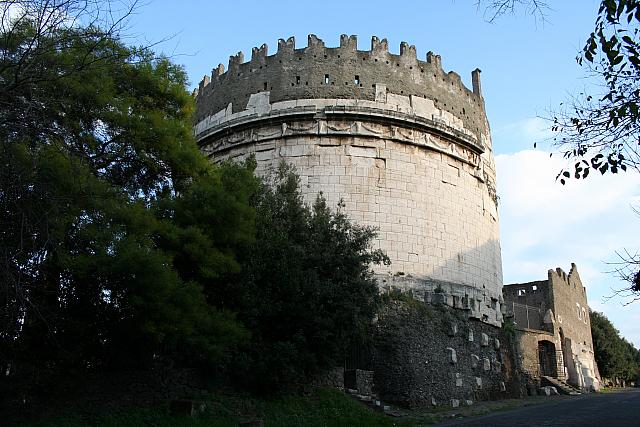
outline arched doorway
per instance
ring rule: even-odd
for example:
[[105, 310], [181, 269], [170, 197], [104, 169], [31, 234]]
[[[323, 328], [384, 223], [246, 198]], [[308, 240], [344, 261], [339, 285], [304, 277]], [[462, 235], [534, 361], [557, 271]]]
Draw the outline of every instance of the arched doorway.
[[539, 363], [540, 375], [543, 376], [557, 377], [557, 364], [555, 344], [553, 342], [546, 340], [542, 340], [538, 342], [538, 351]]

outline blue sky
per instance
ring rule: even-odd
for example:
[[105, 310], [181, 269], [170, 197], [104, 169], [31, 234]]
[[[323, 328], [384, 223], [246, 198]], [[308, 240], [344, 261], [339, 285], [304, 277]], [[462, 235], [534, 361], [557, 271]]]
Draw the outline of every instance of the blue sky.
[[416, 45], [419, 59], [423, 59], [429, 50], [441, 55], [444, 69], [456, 71], [470, 88], [470, 71], [480, 67], [487, 113], [491, 125], [497, 165], [504, 281], [510, 283], [544, 279], [549, 268], [561, 267], [567, 272], [574, 261], [587, 288], [590, 305], [610, 318], [623, 335], [640, 347], [640, 302], [626, 305], [624, 299], [606, 297], [624, 284], [607, 272], [615, 267], [606, 263], [616, 260], [615, 252], [626, 248], [634, 252], [639, 249], [640, 221], [630, 207], [640, 205], [640, 176], [632, 175], [602, 177], [561, 187], [554, 179], [563, 162], [556, 157], [550, 158], [548, 143], [533, 149], [533, 143], [549, 138], [545, 116], [570, 96], [593, 84], [576, 63], [575, 57], [592, 29], [599, 4], [597, 0], [551, 0], [552, 7], [544, 24], [525, 13], [505, 16], [491, 25], [484, 18], [483, 11], [476, 8], [474, 0], [376, 1], [230, 1], [220, 2], [151, 0], [131, 18], [129, 32], [139, 43], [170, 39], [155, 46], [184, 65], [193, 87], [219, 63], [227, 64], [229, 56], [241, 50], [249, 57], [252, 47], [267, 43], [270, 53], [275, 53], [278, 39], [295, 35], [297, 48], [306, 46], [307, 34], [315, 33], [330, 47], [338, 46], [341, 33], [358, 35], [359, 50], [369, 50], [371, 35], [389, 39], [390, 51], [397, 54], [401, 40]]

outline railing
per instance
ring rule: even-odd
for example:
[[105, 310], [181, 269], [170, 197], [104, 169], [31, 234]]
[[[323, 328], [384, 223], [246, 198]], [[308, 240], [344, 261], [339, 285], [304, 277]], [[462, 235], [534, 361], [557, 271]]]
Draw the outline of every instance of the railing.
[[541, 309], [513, 302], [509, 303], [506, 303], [507, 310], [511, 310], [516, 327], [530, 329], [543, 330], [543, 314]]

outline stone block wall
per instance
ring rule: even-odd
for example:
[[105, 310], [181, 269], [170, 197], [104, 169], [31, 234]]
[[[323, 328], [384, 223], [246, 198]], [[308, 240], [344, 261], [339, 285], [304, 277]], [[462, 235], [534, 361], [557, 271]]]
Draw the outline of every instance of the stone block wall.
[[568, 382], [573, 385], [589, 389], [599, 387], [597, 380], [598, 373], [594, 355], [586, 290], [582, 283], [575, 264], [572, 263], [569, 275], [559, 268], [548, 271], [548, 278], [552, 291], [552, 298], [558, 332], [562, 345], [568, 377]]
[[407, 302], [395, 301], [386, 306], [379, 317], [375, 334], [373, 363], [376, 389], [382, 400], [392, 402], [411, 407], [420, 407], [436, 405], [455, 406], [456, 402], [489, 400], [510, 397], [517, 397], [522, 394], [520, 378], [517, 374], [509, 337], [504, 330], [479, 321], [469, 320], [462, 311], [443, 306], [432, 306], [417, 301]]
[[[365, 107], [353, 100], [306, 100], [296, 107], [269, 103], [269, 114], [262, 114], [221, 116], [205, 123], [199, 128], [204, 151], [216, 161], [245, 158], [254, 154], [258, 164], [257, 174], [266, 175], [283, 161], [295, 166], [300, 177], [302, 193], [310, 204], [320, 192], [335, 209], [340, 203], [351, 219], [360, 224], [373, 226], [379, 229], [376, 245], [387, 253], [392, 261], [391, 266], [376, 266], [376, 272], [381, 278], [406, 289], [417, 288], [423, 292], [432, 291], [440, 284], [451, 290], [451, 298], [471, 298], [482, 320], [496, 324], [501, 323], [502, 279], [497, 207], [491, 192], [495, 178], [491, 152], [476, 154], [472, 136], [454, 128], [455, 121], [448, 122], [446, 130], [469, 144], [465, 145], [452, 142], [452, 135], [435, 134], [429, 126], [438, 126], [433, 117], [418, 128], [394, 126], [382, 120], [400, 105], [374, 101]], [[403, 119], [424, 119], [412, 110]], [[324, 119], [306, 118], [320, 113], [326, 115], [330, 110], [331, 115]], [[288, 120], [273, 124], [274, 116]], [[252, 127], [240, 131], [243, 122]], [[226, 131], [236, 125], [238, 132]], [[404, 97], [410, 106], [410, 98]], [[302, 108], [300, 116], [295, 113]]]
[[503, 293], [505, 301], [513, 302], [533, 307], [540, 308], [544, 313], [549, 307], [551, 289], [547, 285], [547, 280], [543, 281], [537, 281], [518, 284], [511, 284], [503, 288]]
[[357, 50], [357, 36], [341, 35], [339, 47], [333, 48], [326, 47], [323, 41], [311, 34], [308, 38], [308, 47], [296, 49], [295, 37], [279, 40], [276, 54], [270, 55], [266, 44], [252, 50], [251, 59], [246, 61], [242, 52], [230, 57], [227, 71], [222, 64], [212, 70], [211, 76], [205, 76], [197, 89], [197, 122], [226, 108], [230, 103], [233, 112], [239, 112], [248, 108], [252, 94], [269, 91], [273, 102], [307, 99], [353, 99], [373, 101], [379, 93], [376, 84], [385, 85], [384, 93], [413, 96], [429, 100], [446, 113], [460, 117], [466, 127], [476, 133], [487, 133], [488, 129], [479, 81], [479, 69], [473, 72], [473, 90], [467, 89], [456, 72], [444, 72], [440, 56], [429, 52], [424, 61], [417, 59], [416, 48], [403, 42], [400, 47], [400, 55], [390, 54], [386, 38], [382, 40], [372, 36], [370, 51]]
[[516, 357], [522, 370], [533, 377], [541, 377], [538, 355], [538, 342], [545, 339], [554, 342], [554, 334], [542, 332], [538, 333], [531, 331], [518, 331], [518, 337], [517, 352]]
[[253, 51], [252, 60], [245, 63], [242, 54], [231, 58], [228, 72], [219, 67], [202, 83], [197, 92], [197, 117], [194, 132], [202, 149], [214, 162], [255, 156], [258, 175], [266, 175], [283, 161], [295, 166], [301, 180], [301, 191], [309, 204], [321, 193], [332, 208], [341, 207], [355, 223], [379, 228], [376, 247], [384, 250], [392, 261], [391, 266], [378, 266], [375, 270], [382, 288], [389, 284], [413, 292], [424, 302], [437, 290], [444, 294], [445, 304], [454, 307], [468, 306], [471, 317], [496, 325], [501, 325], [502, 279], [494, 163], [491, 140], [480, 89], [479, 70], [474, 71], [473, 92], [465, 88], [456, 74], [442, 72], [439, 55], [428, 54], [427, 62], [417, 61], [414, 47], [403, 43], [400, 56], [389, 54], [385, 42], [373, 38], [371, 51], [358, 52], [355, 37], [342, 36], [340, 48], [329, 49], [318, 39], [310, 36], [308, 48], [297, 50], [292, 39], [280, 42], [277, 55], [267, 56], [266, 46]]

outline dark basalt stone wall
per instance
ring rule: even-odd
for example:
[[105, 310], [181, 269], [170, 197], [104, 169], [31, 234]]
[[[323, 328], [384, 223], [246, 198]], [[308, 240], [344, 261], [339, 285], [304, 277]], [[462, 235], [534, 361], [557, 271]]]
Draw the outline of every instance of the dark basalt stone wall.
[[526, 391], [517, 372], [511, 338], [505, 330], [482, 322], [467, 319], [462, 311], [443, 306], [433, 306], [414, 300], [410, 301], [391, 301], [381, 312], [377, 323], [373, 347], [371, 367], [375, 373], [374, 381], [376, 389], [382, 400], [412, 407], [421, 407], [435, 405], [462, 405], [477, 401], [523, 396]]

